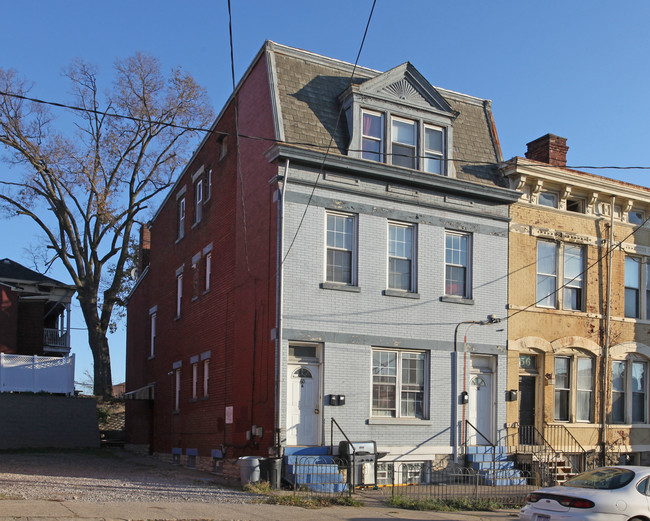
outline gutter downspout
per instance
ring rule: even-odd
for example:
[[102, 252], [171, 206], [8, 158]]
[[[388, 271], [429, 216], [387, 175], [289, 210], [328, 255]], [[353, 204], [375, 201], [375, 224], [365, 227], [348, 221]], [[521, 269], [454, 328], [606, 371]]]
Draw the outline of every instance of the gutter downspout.
[[278, 265], [276, 281], [277, 308], [276, 313], [276, 331], [275, 382], [275, 433], [276, 439], [275, 453], [276, 458], [281, 456], [280, 451], [281, 442], [280, 407], [281, 401], [280, 390], [282, 335], [283, 288], [283, 255], [285, 224], [284, 214], [285, 204], [285, 198], [289, 169], [289, 160], [286, 159], [284, 171], [284, 177], [280, 194], [278, 212], [278, 242], [277, 251], [278, 259], [277, 261]]
[[603, 373], [602, 408], [602, 431], [601, 435], [602, 451], [602, 465], [605, 461], [607, 439], [607, 404], [609, 376], [608, 366], [609, 358], [610, 331], [611, 311], [612, 264], [614, 237], [614, 214], [615, 196], [611, 197], [609, 248], [608, 261], [608, 270], [606, 295], [607, 295], [605, 340], [603, 348]]

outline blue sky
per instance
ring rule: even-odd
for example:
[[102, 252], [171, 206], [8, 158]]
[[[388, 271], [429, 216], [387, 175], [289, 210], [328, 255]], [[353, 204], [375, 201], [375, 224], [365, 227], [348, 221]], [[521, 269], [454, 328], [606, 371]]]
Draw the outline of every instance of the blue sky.
[[[650, 134], [650, 66], [650, 1], [595, 2], [586, 0], [536, 2], [495, 0], [491, 1], [378, 0], [359, 63], [364, 66], [384, 71], [409, 60], [433, 85], [492, 100], [494, 115], [504, 157], [523, 156], [528, 142], [549, 132], [568, 138], [568, 166], [650, 166], [647, 141]], [[34, 82], [32, 96], [59, 102], [69, 101], [68, 85], [60, 70], [78, 57], [98, 65], [102, 79], [109, 83], [113, 61], [142, 50], [159, 58], [166, 69], [180, 65], [206, 88], [217, 113], [232, 89], [230, 56], [227, 0], [130, 0], [92, 1], [0, 0], [0, 67], [13, 68]], [[371, 0], [313, 2], [294, 0], [232, 0], [232, 24], [236, 78], [241, 76], [266, 39], [301, 48], [349, 62], [355, 61], [372, 4]], [[32, 227], [15, 219], [1, 222], [5, 247], [0, 255], [31, 266], [23, 249], [38, 240]], [[73, 317], [73, 351], [77, 356], [77, 380], [93, 366], [78, 308]], [[119, 332], [110, 336], [114, 384], [124, 380], [125, 324]], [[645, 170], [584, 170], [649, 187]], [[67, 274], [58, 268], [48, 274], [68, 283]], [[0, 162], [0, 176], [7, 176], [7, 164]]]

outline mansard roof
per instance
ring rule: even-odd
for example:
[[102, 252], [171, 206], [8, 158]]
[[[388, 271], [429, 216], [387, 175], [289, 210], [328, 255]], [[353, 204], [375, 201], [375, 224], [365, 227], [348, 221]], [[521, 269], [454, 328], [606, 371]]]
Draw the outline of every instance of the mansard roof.
[[432, 86], [411, 63], [407, 62], [384, 73], [268, 41], [265, 46], [271, 77], [271, 88], [274, 98], [277, 123], [277, 139], [292, 144], [318, 147], [324, 151], [331, 145], [328, 154], [346, 155], [350, 138], [339, 98], [348, 88], [359, 94], [410, 105], [417, 109], [449, 115], [453, 120], [453, 157], [457, 179], [489, 185], [507, 186], [507, 182], [499, 172], [496, 166], [503, 160], [493, 120], [490, 101]]

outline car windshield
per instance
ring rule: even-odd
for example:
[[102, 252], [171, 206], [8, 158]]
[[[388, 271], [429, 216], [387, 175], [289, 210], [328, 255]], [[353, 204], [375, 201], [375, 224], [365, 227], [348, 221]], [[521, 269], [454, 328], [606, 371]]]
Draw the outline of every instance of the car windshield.
[[611, 490], [620, 488], [631, 482], [635, 475], [633, 471], [626, 469], [613, 467], [597, 469], [580, 474], [567, 480], [563, 485], [569, 487], [576, 487], [607, 490]]

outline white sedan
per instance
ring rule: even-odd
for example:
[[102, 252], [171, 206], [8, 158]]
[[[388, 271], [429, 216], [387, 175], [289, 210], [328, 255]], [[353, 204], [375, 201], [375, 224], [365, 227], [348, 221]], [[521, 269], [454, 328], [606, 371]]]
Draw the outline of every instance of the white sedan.
[[634, 466], [614, 466], [600, 468], [580, 474], [568, 480], [562, 485], [541, 489], [528, 494], [525, 506], [521, 509], [519, 519], [523, 521], [569, 521], [573, 520], [590, 521], [646, 521], [650, 519], [650, 467]]

